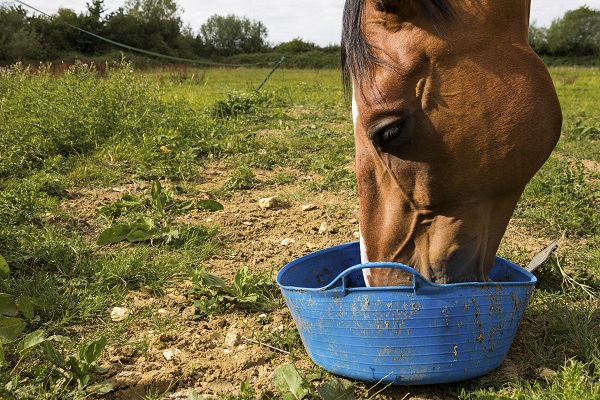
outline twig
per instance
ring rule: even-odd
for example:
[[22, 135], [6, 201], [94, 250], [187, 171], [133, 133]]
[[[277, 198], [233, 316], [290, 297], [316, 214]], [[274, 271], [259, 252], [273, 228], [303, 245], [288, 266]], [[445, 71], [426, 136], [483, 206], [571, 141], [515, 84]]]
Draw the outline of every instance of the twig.
[[562, 267], [556, 258], [556, 262], [555, 264], [558, 270], [562, 277], [564, 283], [568, 283], [572, 287], [579, 288], [584, 292], [591, 298], [594, 299], [598, 297], [594, 292], [593, 288], [588, 285], [579, 282], [575, 279], [569, 275], [567, 273]]
[[242, 336], [242, 339], [246, 340], [246, 341], [264, 346], [276, 351], [289, 355], [291, 353], [289, 352], [270, 345], [263, 342], [257, 341], [253, 339], [248, 338], [244, 336]]

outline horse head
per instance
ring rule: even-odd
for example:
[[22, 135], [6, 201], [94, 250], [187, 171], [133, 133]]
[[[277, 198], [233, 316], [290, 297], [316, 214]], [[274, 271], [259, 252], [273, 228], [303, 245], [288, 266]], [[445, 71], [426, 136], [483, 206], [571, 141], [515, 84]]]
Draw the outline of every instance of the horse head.
[[[393, 261], [410, 265], [433, 282], [485, 281], [510, 218], [525, 186], [549, 156], [560, 135], [562, 117], [556, 93], [547, 69], [528, 44], [529, 0], [347, 0], [344, 10], [342, 60], [346, 80], [352, 88], [362, 261]], [[364, 275], [371, 286], [406, 285], [408, 277], [392, 269], [372, 269]]]

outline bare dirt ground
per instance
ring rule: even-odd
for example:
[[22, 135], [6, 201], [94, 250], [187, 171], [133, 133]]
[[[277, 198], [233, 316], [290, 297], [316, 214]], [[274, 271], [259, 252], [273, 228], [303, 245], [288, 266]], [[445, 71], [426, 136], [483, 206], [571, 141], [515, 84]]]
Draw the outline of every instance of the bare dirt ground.
[[[193, 298], [187, 293], [192, 283], [186, 279], [176, 280], [163, 296], [155, 297], [150, 292], [140, 291], [130, 292], [125, 303], [114, 306], [129, 308], [131, 314], [125, 327], [127, 341], [119, 344], [110, 343], [103, 356], [101, 364], [109, 369], [99, 378], [113, 383], [115, 390], [101, 398], [110, 399], [162, 398], [186, 398], [194, 391], [200, 395], [239, 395], [241, 382], [248, 381], [258, 398], [278, 396], [273, 386], [273, 372], [279, 365], [292, 362], [300, 369], [317, 370], [300, 345], [291, 356], [264, 345], [257, 338], [274, 333], [284, 334], [295, 327], [283, 302], [280, 309], [267, 315], [236, 312], [206, 320], [194, 319]], [[200, 212], [182, 217], [180, 223], [216, 226], [225, 249], [203, 263], [207, 271], [230, 281], [239, 267], [248, 266], [251, 272], [270, 271], [273, 275], [288, 262], [307, 253], [330, 246], [357, 240], [358, 235], [357, 206], [355, 194], [351, 191], [311, 193], [296, 185], [261, 185], [256, 189], [237, 192], [228, 198], [218, 199], [224, 206], [224, 210], [212, 213]], [[124, 193], [141, 194], [144, 187], [133, 184], [120, 187], [77, 193], [67, 206], [81, 216], [81, 231], [89, 238], [95, 237], [101, 228], [93, 217], [96, 208], [120, 198]], [[390, 387], [375, 397], [389, 399], [452, 399], [447, 389], [440, 386]], [[205, 168], [204, 181], [198, 188], [208, 190], [221, 186], [227, 177], [227, 168], [217, 162]], [[498, 373], [507, 377], [519, 376], [522, 363], [510, 361], [520, 358], [518, 340]], [[543, 243], [523, 239], [527, 236], [510, 227], [507, 240], [525, 244], [532, 254], [543, 247]], [[361, 383], [355, 383], [356, 393], [369, 396], [380, 389]], [[276, 196], [280, 205], [265, 209], [259, 206], [259, 199]], [[257, 178], [264, 183], [277, 173], [272, 171], [256, 171]], [[297, 176], [298, 182], [316, 178], [309, 176]], [[109, 319], [110, 308], [107, 312], [107, 323], [120, 324]]]

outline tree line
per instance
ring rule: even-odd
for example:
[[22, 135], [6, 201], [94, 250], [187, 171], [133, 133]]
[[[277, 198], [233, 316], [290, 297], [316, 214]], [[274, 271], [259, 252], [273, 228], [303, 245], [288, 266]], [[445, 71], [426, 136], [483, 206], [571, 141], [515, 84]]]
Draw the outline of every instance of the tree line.
[[[182, 11], [175, 0], [126, 0], [125, 4], [116, 11], [108, 13], [103, 0], [92, 0], [83, 12], [77, 13], [70, 9], [62, 8], [52, 15], [31, 13], [20, 5], [0, 5], [0, 63], [6, 64], [18, 61], [51, 61], [81, 57], [101, 57], [123, 50], [108, 41], [117, 42], [133, 47], [174, 57], [236, 62], [271, 62], [281, 55], [297, 55], [296, 61], [311, 67], [337, 67], [339, 46], [321, 47], [298, 38], [288, 42], [273, 45], [268, 42], [268, 29], [262, 22], [230, 15], [225, 16], [213, 15], [195, 32], [183, 23], [181, 16]], [[529, 40], [534, 50], [540, 55], [557, 57], [600, 56], [600, 11], [582, 7], [567, 13], [547, 27], [529, 26]], [[90, 32], [97, 36], [89, 35], [83, 31]]]
[[[32, 13], [20, 5], [0, 5], [0, 63], [11, 63], [16, 61], [59, 60], [76, 56], [99, 57], [111, 52], [123, 50], [108, 41], [120, 43], [137, 48], [174, 57], [193, 59], [220, 59], [237, 55], [275, 52], [293, 54], [319, 51], [330, 54], [338, 52], [339, 46], [321, 47], [298, 38], [288, 42], [272, 46], [267, 40], [268, 30], [262, 22], [230, 15], [225, 16], [213, 15], [195, 32], [188, 26], [184, 26], [181, 16], [182, 11], [175, 0], [126, 0], [125, 4], [116, 11], [108, 13], [103, 0], [92, 0], [83, 12], [77, 13], [70, 9], [62, 8], [52, 15]], [[88, 34], [83, 31], [92, 32], [95, 36]]]

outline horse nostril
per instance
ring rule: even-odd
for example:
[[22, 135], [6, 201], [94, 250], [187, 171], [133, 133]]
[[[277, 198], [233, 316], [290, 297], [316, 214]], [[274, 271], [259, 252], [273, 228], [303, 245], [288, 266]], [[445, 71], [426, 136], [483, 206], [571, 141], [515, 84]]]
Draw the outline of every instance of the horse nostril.
[[378, 147], [382, 148], [402, 145], [410, 140], [410, 135], [408, 134], [406, 118], [386, 125], [381, 128], [374, 129], [372, 134], [369, 135], [373, 143]]

